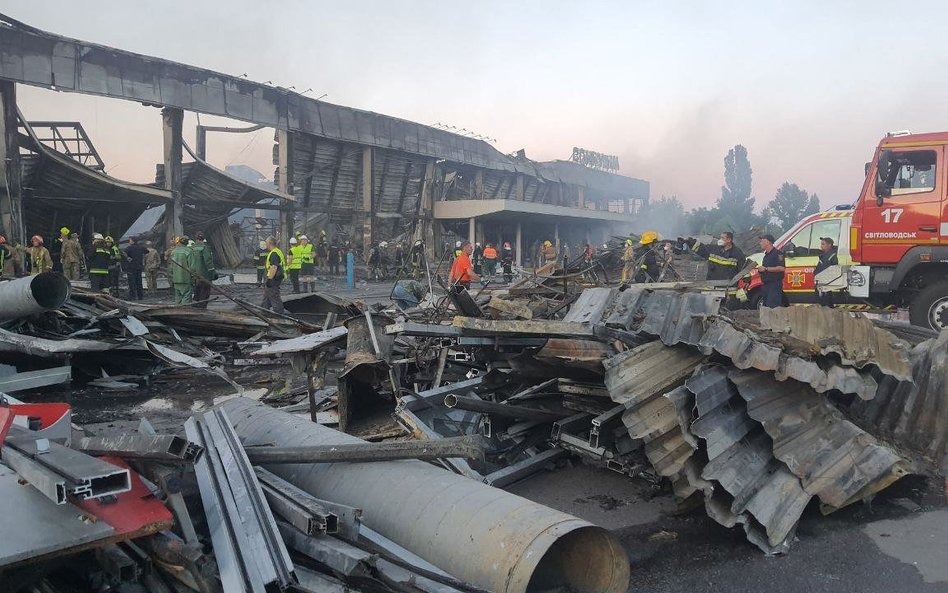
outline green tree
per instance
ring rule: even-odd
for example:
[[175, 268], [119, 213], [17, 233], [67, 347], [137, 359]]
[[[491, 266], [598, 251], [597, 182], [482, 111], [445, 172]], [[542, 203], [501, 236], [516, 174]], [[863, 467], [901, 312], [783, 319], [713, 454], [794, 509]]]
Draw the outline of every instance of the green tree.
[[737, 145], [728, 152], [724, 160], [725, 168], [724, 178], [725, 184], [721, 189], [721, 197], [717, 203], [717, 207], [723, 216], [733, 221], [737, 228], [732, 230], [739, 232], [752, 226], [754, 217], [753, 211], [755, 200], [752, 196], [752, 170], [748, 157], [747, 149], [741, 145]]
[[816, 213], [820, 211], [820, 203], [817, 194], [811, 195], [794, 183], [784, 182], [778, 190], [773, 200], [769, 202], [763, 213], [766, 222], [777, 227], [781, 233], [806, 216]]

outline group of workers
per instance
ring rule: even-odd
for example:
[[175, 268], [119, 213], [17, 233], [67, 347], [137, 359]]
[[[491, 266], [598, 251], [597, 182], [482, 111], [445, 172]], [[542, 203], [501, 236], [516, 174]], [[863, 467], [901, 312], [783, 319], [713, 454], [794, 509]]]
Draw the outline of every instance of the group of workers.
[[[64, 276], [71, 281], [79, 280], [83, 272], [87, 271], [93, 291], [109, 291], [118, 288], [121, 272], [125, 271], [128, 278], [130, 301], [143, 299], [142, 274], [147, 276], [150, 290], [157, 290], [157, 272], [160, 265], [160, 255], [147, 243], [141, 246], [134, 239], [130, 239], [128, 247], [123, 251], [110, 236], [94, 233], [91, 247], [87, 252], [83, 250], [76, 233], [71, 232], [67, 227], [61, 227], [59, 236], [55, 240], [60, 268]], [[32, 275], [54, 271], [56, 262], [41, 235], [32, 235], [29, 247], [9, 243], [4, 235], [0, 235], [0, 277], [13, 277], [28, 273]]]
[[456, 290], [461, 288], [469, 289], [471, 282], [483, 282], [492, 279], [497, 273], [497, 265], [500, 264], [505, 282], [510, 283], [513, 278], [513, 265], [515, 257], [514, 250], [509, 242], [504, 242], [499, 254], [493, 243], [487, 243], [483, 249], [479, 243], [472, 244], [468, 241], [458, 241], [455, 245], [454, 257], [449, 274], [449, 284]]

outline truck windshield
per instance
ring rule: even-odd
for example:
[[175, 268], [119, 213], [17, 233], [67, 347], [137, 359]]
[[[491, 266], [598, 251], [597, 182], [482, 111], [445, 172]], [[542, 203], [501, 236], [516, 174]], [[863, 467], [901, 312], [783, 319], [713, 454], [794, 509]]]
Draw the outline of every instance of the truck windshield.
[[889, 175], [892, 192], [892, 196], [929, 192], [935, 188], [936, 161], [936, 152], [929, 150], [894, 152]]

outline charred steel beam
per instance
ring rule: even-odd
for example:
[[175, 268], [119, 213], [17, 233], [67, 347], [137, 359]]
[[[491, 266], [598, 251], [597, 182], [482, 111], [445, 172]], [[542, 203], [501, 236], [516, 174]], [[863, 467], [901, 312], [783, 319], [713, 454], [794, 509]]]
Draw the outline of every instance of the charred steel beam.
[[495, 416], [499, 416], [516, 419], [535, 420], [554, 422], [563, 418], [567, 415], [529, 407], [512, 405], [487, 401], [474, 397], [467, 397], [450, 394], [445, 397], [444, 402], [446, 407], [482, 413]]
[[288, 447], [247, 447], [245, 451], [252, 464], [268, 464], [331, 463], [339, 462], [358, 463], [412, 459], [427, 461], [448, 458], [458, 458], [483, 460], [487, 443], [482, 437], [474, 435], [433, 440], [385, 442], [379, 443], [359, 443]]

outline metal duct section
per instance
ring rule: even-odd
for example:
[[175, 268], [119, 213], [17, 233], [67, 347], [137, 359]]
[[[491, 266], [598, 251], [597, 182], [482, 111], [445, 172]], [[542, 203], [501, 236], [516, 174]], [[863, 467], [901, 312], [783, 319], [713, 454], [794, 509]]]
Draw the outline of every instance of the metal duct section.
[[[607, 530], [577, 518], [420, 461], [395, 461], [354, 464], [343, 463], [271, 466], [267, 469], [317, 497], [364, 509], [363, 522], [381, 534], [456, 577], [497, 593], [523, 593], [561, 588], [579, 593], [625, 593], [631, 576], [628, 558], [618, 539]], [[359, 439], [246, 399], [235, 399], [222, 404], [244, 446], [304, 446], [363, 442]]]
[[51, 272], [21, 278], [6, 282], [0, 282], [0, 303], [4, 303], [0, 310], [0, 321], [6, 321], [50, 310], [55, 310], [62, 306], [70, 295], [71, 289], [70, 283], [62, 274]]

